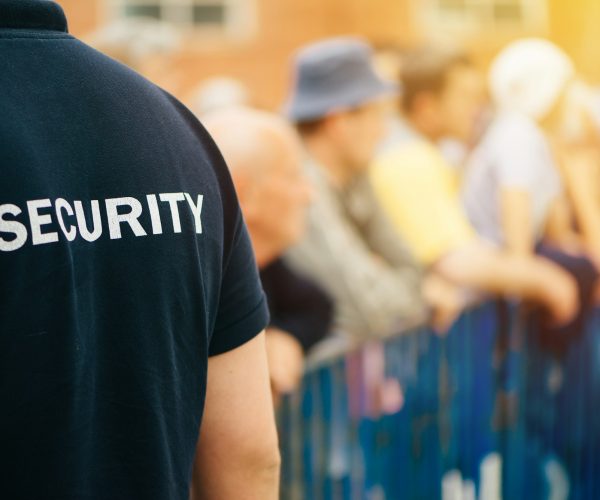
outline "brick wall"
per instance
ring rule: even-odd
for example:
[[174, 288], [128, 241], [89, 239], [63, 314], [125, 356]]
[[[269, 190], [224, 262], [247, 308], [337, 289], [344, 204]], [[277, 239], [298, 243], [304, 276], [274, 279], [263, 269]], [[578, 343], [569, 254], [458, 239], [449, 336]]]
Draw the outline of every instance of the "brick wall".
[[[204, 78], [217, 75], [227, 75], [241, 79], [248, 85], [258, 104], [275, 109], [283, 101], [289, 78], [289, 58], [295, 49], [305, 43], [322, 37], [343, 34], [358, 34], [369, 38], [375, 42], [392, 42], [407, 46], [426, 36], [419, 24], [418, 10], [421, 0], [255, 0], [257, 4], [258, 28], [255, 36], [247, 41], [201, 38], [190, 41], [170, 66], [177, 74], [177, 86], [171, 89], [184, 100], [196, 83]], [[596, 28], [600, 23], [600, 2], [596, 0], [548, 0], [550, 18], [549, 35], [570, 51], [587, 75], [600, 80], [600, 43], [596, 42]], [[58, 0], [69, 17], [71, 32], [77, 36], [82, 36], [106, 20], [106, 0]], [[464, 39], [466, 44], [483, 66], [497, 50], [510, 39], [523, 35], [544, 33], [509, 33], [499, 34], [484, 29]]]

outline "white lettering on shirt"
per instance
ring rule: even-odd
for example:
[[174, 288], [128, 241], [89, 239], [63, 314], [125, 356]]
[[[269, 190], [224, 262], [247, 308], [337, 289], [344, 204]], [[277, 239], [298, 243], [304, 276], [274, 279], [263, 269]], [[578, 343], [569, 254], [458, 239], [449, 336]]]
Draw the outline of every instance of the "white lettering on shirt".
[[194, 217], [195, 225], [197, 234], [202, 234], [202, 230], [201, 215], [203, 200], [203, 195], [197, 195], [197, 204], [194, 204], [193, 200], [189, 193], [185, 193], [185, 197], [189, 205], [191, 210]]
[[[0, 251], [5, 251], [5, 252], [17, 250], [23, 246], [27, 239], [27, 231], [24, 225], [17, 221], [4, 219], [4, 214], [9, 214], [17, 217], [22, 212], [20, 208], [12, 204], [6, 204], [4, 205], [0, 205]], [[9, 241], [1, 237], [1, 233], [11, 233], [15, 235], [15, 238]]]
[[158, 204], [157, 198], [155, 194], [151, 194], [146, 196], [149, 209], [153, 234], [162, 234], [162, 226]]
[[75, 215], [71, 206], [67, 201], [62, 198], [58, 198], [55, 203], [55, 209], [58, 222], [61, 229], [68, 241], [72, 241], [76, 238], [77, 231], [75, 226], [71, 224], [69, 230], [66, 229], [66, 226], [63, 218], [62, 211], [63, 210], [70, 216]]
[[181, 233], [181, 225], [179, 216], [179, 212], [177, 203], [180, 201], [184, 201], [185, 199], [184, 193], [163, 193], [159, 195], [161, 201], [168, 202], [170, 207], [174, 233]]
[[[142, 213], [142, 205], [138, 200], [132, 197], [124, 197], [120, 198], [105, 199], [110, 238], [113, 239], [121, 239], [121, 229], [120, 225], [124, 222], [128, 223], [133, 232], [137, 237], [146, 235], [147, 234], [139, 222], [138, 219]], [[118, 207], [122, 206], [129, 206], [130, 210], [126, 213], [118, 214]]]
[[77, 221], [79, 232], [84, 239], [89, 242], [92, 242], [98, 239], [102, 233], [102, 229], [99, 204], [98, 200], [91, 200], [92, 214], [92, 231], [88, 230], [84, 212], [83, 209], [82, 202], [78, 200], [74, 202]]
[[[59, 241], [59, 233], [63, 234], [68, 242], [74, 242], [79, 236], [84, 240], [91, 243], [102, 237], [103, 231], [107, 228], [111, 240], [123, 238], [123, 224], [127, 224], [135, 237], [147, 236], [150, 231], [152, 235], [162, 235], [164, 230], [159, 201], [168, 204], [174, 233], [182, 233], [182, 222], [188, 224], [191, 231], [191, 219], [194, 219], [195, 234], [203, 234], [202, 215], [204, 196], [200, 194], [193, 196], [187, 192], [149, 194], [145, 195], [146, 204], [134, 197], [120, 197], [101, 200], [94, 199], [87, 201], [78, 200], [70, 201], [62, 197], [56, 198], [53, 202], [50, 198], [25, 201], [29, 218], [29, 229], [25, 221], [18, 221], [23, 212], [19, 206], [10, 203], [0, 204], [0, 252], [7, 252], [17, 250], [25, 245], [31, 234], [31, 244], [36, 245], [55, 243]], [[192, 216], [181, 218], [181, 211], [188, 207]], [[152, 226], [145, 230], [144, 226]], [[180, 206], [181, 201], [187, 202]]]
[[31, 228], [32, 245], [37, 245], [50, 243], [58, 241], [58, 232], [52, 232], [42, 233], [42, 226], [47, 225], [52, 223], [52, 218], [50, 214], [40, 214], [38, 209], [52, 207], [51, 199], [41, 199], [37, 200], [28, 201], [27, 204]]

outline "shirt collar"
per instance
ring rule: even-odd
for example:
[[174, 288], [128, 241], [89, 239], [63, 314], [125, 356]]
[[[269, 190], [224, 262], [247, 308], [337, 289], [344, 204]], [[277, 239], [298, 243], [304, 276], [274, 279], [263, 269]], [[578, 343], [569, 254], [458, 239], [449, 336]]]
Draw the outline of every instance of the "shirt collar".
[[44, 30], [68, 32], [67, 21], [62, 9], [57, 3], [47, 0], [0, 0], [0, 29], [15, 29]]

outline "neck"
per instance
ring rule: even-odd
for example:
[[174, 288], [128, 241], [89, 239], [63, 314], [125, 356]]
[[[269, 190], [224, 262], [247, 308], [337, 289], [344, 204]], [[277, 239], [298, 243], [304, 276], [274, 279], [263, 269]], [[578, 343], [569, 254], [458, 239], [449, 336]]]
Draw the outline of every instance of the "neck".
[[252, 244], [254, 252], [257, 265], [259, 269], [263, 269], [267, 266], [278, 257], [277, 253], [276, 253], [266, 245], [256, 244], [253, 238], [252, 240]]
[[338, 148], [325, 138], [315, 135], [303, 137], [303, 142], [308, 153], [325, 171], [330, 181], [336, 186], [342, 188], [348, 184], [354, 176], [351, 169], [349, 169]]
[[441, 139], [441, 135], [438, 131], [436, 127], [429, 123], [427, 119], [416, 114], [412, 114], [407, 116], [407, 121], [409, 125], [421, 135], [432, 142], [436, 142]]
[[261, 231], [253, 224], [251, 220], [245, 220], [252, 245], [257, 265], [259, 269], [263, 269], [278, 257], [280, 252], [277, 252], [272, 245], [269, 245], [269, 239], [261, 236]]

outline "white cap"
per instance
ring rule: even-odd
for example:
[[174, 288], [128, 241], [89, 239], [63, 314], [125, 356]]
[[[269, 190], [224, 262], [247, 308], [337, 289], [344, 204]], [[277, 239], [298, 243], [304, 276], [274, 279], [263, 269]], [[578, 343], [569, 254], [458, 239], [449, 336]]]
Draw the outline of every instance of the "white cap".
[[541, 119], [548, 114], [575, 73], [575, 68], [569, 56], [553, 43], [543, 39], [530, 38], [516, 41], [508, 45], [494, 60], [490, 71], [489, 80], [492, 97], [500, 111], [518, 111], [536, 120]]

